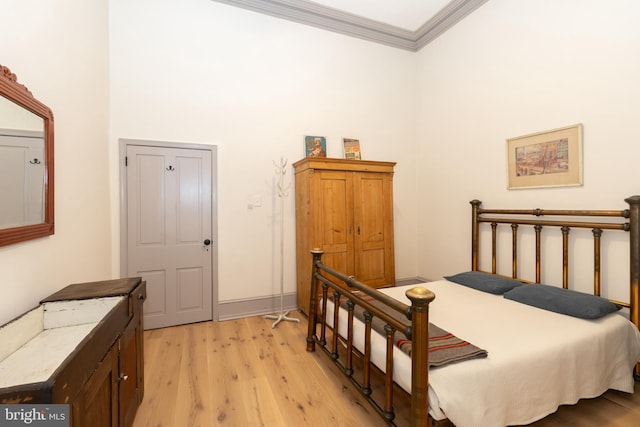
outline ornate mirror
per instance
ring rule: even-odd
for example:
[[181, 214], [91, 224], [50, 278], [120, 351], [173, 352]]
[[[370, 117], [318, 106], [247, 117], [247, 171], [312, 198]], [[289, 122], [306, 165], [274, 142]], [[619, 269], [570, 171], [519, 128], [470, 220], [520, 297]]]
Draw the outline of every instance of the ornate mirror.
[[0, 65], [0, 247], [11, 244], [54, 234], [54, 199], [53, 148], [54, 142], [53, 115], [50, 109], [35, 98], [27, 88], [18, 82], [16, 76], [6, 67]]

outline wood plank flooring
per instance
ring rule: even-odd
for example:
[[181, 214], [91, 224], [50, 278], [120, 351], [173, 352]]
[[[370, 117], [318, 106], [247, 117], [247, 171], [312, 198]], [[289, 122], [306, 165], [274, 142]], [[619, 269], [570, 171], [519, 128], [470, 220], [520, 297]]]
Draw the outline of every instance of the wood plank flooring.
[[[134, 427], [150, 426], [157, 427], [263, 426], [382, 426], [386, 425], [372, 408], [321, 351], [306, 353], [306, 318], [295, 311], [291, 316], [301, 318], [301, 323], [281, 322], [275, 329], [271, 329], [272, 321], [259, 317], [220, 322], [207, 322], [148, 331], [144, 333], [145, 357], [145, 396], [134, 422]], [[535, 427], [637, 427], [640, 423], [640, 384], [636, 383], [636, 393], [632, 395], [611, 391], [599, 398], [581, 401], [577, 405], [562, 407], [555, 413], [531, 425]], [[403, 408], [398, 404], [398, 423], [403, 424]]]

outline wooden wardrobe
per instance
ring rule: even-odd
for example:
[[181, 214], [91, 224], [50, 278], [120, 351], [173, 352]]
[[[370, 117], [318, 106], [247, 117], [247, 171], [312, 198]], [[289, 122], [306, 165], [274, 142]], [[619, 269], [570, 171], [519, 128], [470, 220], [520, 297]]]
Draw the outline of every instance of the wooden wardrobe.
[[315, 247], [324, 251], [323, 263], [354, 276], [361, 282], [377, 288], [395, 285], [393, 209], [393, 177], [395, 162], [386, 162], [308, 157], [293, 164], [295, 175], [297, 303], [300, 310], [308, 315], [312, 257], [309, 251]]

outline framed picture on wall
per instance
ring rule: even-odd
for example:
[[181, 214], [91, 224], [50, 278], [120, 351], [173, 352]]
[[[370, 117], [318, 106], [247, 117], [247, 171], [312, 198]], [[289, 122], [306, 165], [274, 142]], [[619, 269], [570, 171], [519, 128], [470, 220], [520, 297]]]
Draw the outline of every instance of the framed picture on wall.
[[344, 138], [343, 137], [344, 157], [346, 159], [357, 160], [361, 160], [361, 156], [360, 143], [358, 139]]
[[507, 139], [508, 189], [513, 189], [570, 186], [579, 186], [583, 184], [582, 145], [582, 124], [570, 126]]
[[305, 136], [304, 141], [306, 157], [327, 157], [326, 152], [326, 138], [322, 136]]

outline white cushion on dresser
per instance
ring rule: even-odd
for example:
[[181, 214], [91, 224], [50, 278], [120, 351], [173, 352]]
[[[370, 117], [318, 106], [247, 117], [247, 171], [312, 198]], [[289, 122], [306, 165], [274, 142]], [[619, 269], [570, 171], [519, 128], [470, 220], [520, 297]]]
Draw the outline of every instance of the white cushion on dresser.
[[124, 296], [111, 297], [82, 300], [61, 301], [44, 303], [12, 322], [0, 328], [0, 340], [3, 344], [0, 354], [0, 388], [23, 384], [45, 382], [66, 358], [91, 331]]

